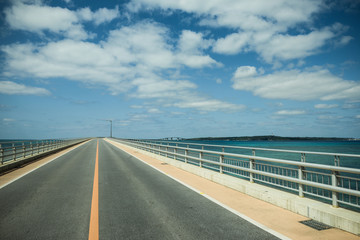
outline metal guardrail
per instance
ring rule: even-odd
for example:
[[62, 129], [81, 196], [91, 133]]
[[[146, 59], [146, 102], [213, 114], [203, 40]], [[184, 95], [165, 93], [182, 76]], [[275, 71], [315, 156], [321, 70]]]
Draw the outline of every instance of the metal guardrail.
[[[190, 143], [178, 143], [166, 141], [151, 141], [129, 140], [120, 139], [120, 141], [131, 146], [170, 158], [194, 165], [237, 177], [253, 182], [275, 187], [279, 189], [297, 193], [301, 197], [308, 197], [330, 203], [335, 207], [343, 207], [358, 211], [360, 210], [360, 169], [340, 166], [340, 157], [350, 157], [360, 161], [360, 155], [350, 154], [331, 153], [274, 149], [213, 145]], [[255, 156], [255, 150], [291, 153], [298, 153], [301, 161], [287, 160], [259, 156]], [[309, 163], [305, 161], [308, 154], [315, 155], [332, 156], [334, 160], [334, 165], [327, 165], [315, 163]], [[226, 152], [226, 148], [231, 148], [246, 149], [251, 151], [253, 155], [248, 155], [236, 153]], [[208, 150], [205, 149], [209, 147], [213, 149], [216, 147], [220, 151]]]
[[70, 139], [66, 140], [54, 139], [49, 139], [47, 140], [42, 140], [24, 141], [2, 142], [0, 144], [0, 161], [2, 165], [10, 161], [15, 161], [23, 159], [28, 157], [35, 156], [42, 153], [57, 149], [84, 141], [85, 139]]

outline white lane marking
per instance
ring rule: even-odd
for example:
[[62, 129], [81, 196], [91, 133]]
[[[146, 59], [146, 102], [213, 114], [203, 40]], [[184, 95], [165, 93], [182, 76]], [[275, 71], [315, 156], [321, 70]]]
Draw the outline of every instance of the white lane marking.
[[58, 156], [53, 159], [49, 160], [49, 161], [44, 163], [33, 169], [28, 172], [25, 173], [14, 179], [9, 182], [5, 183], [4, 185], [0, 186], [0, 190], [1, 189], [6, 186], [14, 182], [30, 173], [40, 168], [49, 163], [66, 154], [74, 150], [83, 145], [83, 144], [80, 145], [74, 148], [67, 152], [63, 153], [62, 154]]
[[[264, 225], [260, 223], [233, 209], [204, 193], [193, 187], [170, 175], [155, 167], [134, 155], [123, 150], [118, 147], [119, 149], [123, 151], [142, 162], [170, 178], [174, 180], [195, 192], [208, 199], [216, 204], [220, 206], [249, 222], [256, 226], [280, 239], [285, 240], [291, 240], [291, 238], [287, 237]], [[117, 147], [117, 146], [107, 139], [107, 143], [108, 142]]]

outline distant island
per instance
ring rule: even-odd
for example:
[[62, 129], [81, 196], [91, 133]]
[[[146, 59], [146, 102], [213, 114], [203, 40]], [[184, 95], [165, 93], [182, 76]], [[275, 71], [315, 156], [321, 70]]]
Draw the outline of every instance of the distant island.
[[225, 141], [359, 141], [360, 139], [354, 138], [342, 138], [330, 137], [332, 138], [326, 137], [285, 137], [270, 135], [266, 135], [262, 136], [251, 136], [231, 137], [212, 137], [192, 138], [188, 138], [183, 140], [202, 140], [210, 141], [214, 140], [214, 141], [218, 140]]

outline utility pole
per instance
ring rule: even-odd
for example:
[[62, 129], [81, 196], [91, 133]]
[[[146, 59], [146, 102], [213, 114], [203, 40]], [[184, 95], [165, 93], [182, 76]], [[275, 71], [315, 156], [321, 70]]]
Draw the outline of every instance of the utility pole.
[[108, 121], [110, 122], [110, 138], [112, 138], [112, 120], [105, 120]]

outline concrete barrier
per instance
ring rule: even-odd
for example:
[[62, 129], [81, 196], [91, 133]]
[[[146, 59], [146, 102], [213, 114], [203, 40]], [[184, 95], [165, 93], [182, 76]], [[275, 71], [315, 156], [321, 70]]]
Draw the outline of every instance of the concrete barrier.
[[[349, 232], [360, 236], [360, 213], [341, 208], [335, 208], [328, 204], [306, 198], [303, 198], [293, 194], [265, 186], [254, 183], [228, 175], [206, 169], [162, 156], [142, 150], [132, 147], [130, 147], [141, 153], [147, 155], [164, 162], [212, 181], [231, 188], [256, 198], [296, 213], [326, 224]], [[131, 146], [125, 145], [127, 147]]]

